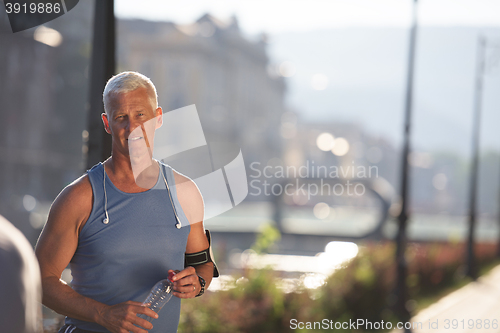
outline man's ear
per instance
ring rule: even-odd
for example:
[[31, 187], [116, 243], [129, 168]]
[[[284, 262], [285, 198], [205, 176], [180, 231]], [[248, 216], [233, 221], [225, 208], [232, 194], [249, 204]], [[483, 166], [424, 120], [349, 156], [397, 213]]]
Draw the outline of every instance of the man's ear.
[[102, 113], [101, 116], [103, 123], [105, 131], [109, 134], [111, 134], [111, 132], [107, 115], [106, 113]]
[[155, 130], [161, 127], [163, 123], [163, 114], [162, 109], [163, 108], [159, 107], [155, 110], [156, 122]]

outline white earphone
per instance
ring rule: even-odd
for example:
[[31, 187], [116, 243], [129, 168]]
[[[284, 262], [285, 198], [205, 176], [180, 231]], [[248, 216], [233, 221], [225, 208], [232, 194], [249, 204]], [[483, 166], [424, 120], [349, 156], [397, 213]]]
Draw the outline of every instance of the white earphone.
[[106, 217], [101, 221], [105, 224], [108, 224], [109, 222], [109, 217], [107, 209], [107, 195], [105, 183], [106, 174], [104, 164], [103, 165], [103, 184], [105, 199], [105, 213]]
[[[169, 187], [164, 174], [162, 170], [160, 170], [161, 175], [162, 174], [166, 188], [168, 192], [170, 201], [172, 205], [176, 219], [176, 228], [180, 230], [181, 226], [180, 220], [177, 214], [175, 206], [171, 197], [171, 195]], [[159, 166], [161, 165], [158, 162]], [[161, 166], [160, 169], [162, 169]]]

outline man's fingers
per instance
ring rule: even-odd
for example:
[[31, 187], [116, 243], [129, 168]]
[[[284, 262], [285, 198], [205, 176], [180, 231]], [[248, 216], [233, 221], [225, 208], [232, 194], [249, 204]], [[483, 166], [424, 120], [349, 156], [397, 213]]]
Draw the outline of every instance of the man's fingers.
[[154, 311], [149, 308], [150, 307], [140, 305], [140, 307], [137, 311], [136, 313], [139, 314], [144, 314], [155, 319], [159, 318], [158, 317], [158, 314]]
[[178, 288], [174, 288], [174, 291], [176, 292], [189, 293], [197, 291], [195, 285], [191, 284], [187, 284], [189, 285], [179, 286]]
[[194, 292], [185, 293], [183, 292], [174, 292], [173, 295], [179, 298], [192, 298], [196, 296], [196, 293]]
[[[196, 291], [196, 287], [198, 283], [197, 278], [197, 277], [194, 279], [186, 278], [177, 282], [174, 283], [173, 291], [179, 293], [183, 293], [188, 294], [193, 293]], [[192, 297], [196, 296], [196, 294], [193, 296]], [[174, 295], [176, 295], [175, 292]]]
[[196, 284], [198, 280], [198, 276], [196, 274], [196, 270], [195, 272], [193, 268], [193, 274], [186, 275], [180, 276], [180, 273], [179, 273], [175, 276], [174, 283], [174, 290], [176, 287], [180, 287], [193, 284]]
[[[135, 333], [148, 333], [148, 330], [153, 329], [153, 324], [148, 321], [150, 317], [155, 319], [159, 317], [154, 311], [143, 305], [139, 302], [131, 301], [127, 301], [112, 306], [108, 306], [102, 317], [106, 319], [101, 325], [106, 327], [110, 331], [114, 333], [126, 333], [130, 332]], [[145, 316], [147, 318], [141, 318], [137, 315]]]
[[145, 319], [141, 318], [136, 315], [136, 319], [135, 317], [131, 322], [136, 325], [140, 326], [140, 327], [145, 329], [150, 330], [153, 328], [153, 324]]
[[159, 318], [158, 317], [158, 314], [152, 310], [147, 306], [144, 305], [140, 302], [132, 301], [128, 301], [124, 303], [131, 305], [130, 309], [136, 314], [145, 314], [155, 319]]
[[[153, 324], [147, 320], [137, 316], [141, 314], [148, 316], [152, 318], [157, 319], [159, 315], [148, 307], [139, 302], [131, 301], [126, 302], [129, 306], [130, 315], [127, 319], [133, 324], [140, 326], [142, 328], [149, 330], [153, 328]], [[132, 328], [137, 329], [137, 327], [135, 326]], [[142, 330], [137, 332], [143, 332]]]
[[174, 282], [174, 290], [179, 290], [179, 288], [190, 285], [196, 285], [198, 280], [198, 277], [196, 276], [189, 276]]
[[192, 267], [188, 267], [174, 275], [172, 279], [174, 283], [174, 290], [173, 295], [180, 298], [194, 298], [197, 294], [198, 277], [196, 274], [196, 270]]
[[[129, 322], [129, 323], [126, 324], [124, 328], [127, 331], [125, 332], [140, 333], [148, 333], [147, 329], [138, 327]], [[121, 332], [124, 330], [122, 329], [119, 331]], [[152, 323], [147, 322], [150, 324]]]
[[174, 290], [173, 295], [180, 298], [191, 298], [195, 297], [198, 293], [197, 287], [193, 284], [190, 284], [186, 285], [177, 287], [179, 288], [174, 288]]
[[[122, 322], [116, 322], [110, 326], [106, 327], [112, 332], [117, 333], [149, 333], [148, 330], [152, 328], [152, 323], [146, 322], [147, 323], [151, 325], [148, 325], [142, 322], [140, 323], [145, 325], [143, 326], [141, 325], [136, 323], [134, 319], [130, 320], [129, 320]], [[136, 316], [134, 316], [138, 319], [143, 321], [145, 320], [140, 318]]]
[[192, 267], [190, 266], [175, 274], [172, 279], [174, 283], [175, 282], [190, 275], [196, 275], [196, 270]]

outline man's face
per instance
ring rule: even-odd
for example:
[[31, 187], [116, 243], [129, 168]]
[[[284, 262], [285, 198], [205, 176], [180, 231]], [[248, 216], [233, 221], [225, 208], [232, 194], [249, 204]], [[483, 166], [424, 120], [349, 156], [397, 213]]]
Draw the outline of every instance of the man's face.
[[111, 97], [110, 103], [111, 109], [107, 115], [103, 113], [103, 120], [106, 131], [112, 135], [113, 145], [113, 155], [118, 154], [133, 157], [139, 157], [149, 155], [149, 159], [152, 155], [154, 137], [154, 132], [161, 124], [161, 116], [162, 112], [161, 108], [154, 108], [151, 102], [146, 88], [139, 88], [130, 92], [116, 95]]

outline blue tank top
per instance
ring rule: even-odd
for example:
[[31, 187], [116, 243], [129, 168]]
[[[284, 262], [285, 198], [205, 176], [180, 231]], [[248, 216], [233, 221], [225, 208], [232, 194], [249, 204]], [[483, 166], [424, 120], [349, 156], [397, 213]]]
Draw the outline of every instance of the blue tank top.
[[[145, 300], [155, 283], [168, 277], [168, 269], [179, 270], [184, 269], [184, 257], [190, 226], [177, 198], [173, 173], [170, 167], [162, 164], [156, 185], [150, 190], [139, 193], [126, 193], [121, 191], [106, 177], [107, 204], [109, 219], [108, 225], [102, 222], [105, 216], [104, 207], [103, 164], [99, 163], [87, 172], [93, 191], [93, 206], [90, 216], [81, 231], [77, 249], [70, 263], [73, 278], [71, 284], [72, 288], [78, 293], [108, 305], [112, 305], [130, 300], [141, 302]], [[159, 313], [159, 318], [152, 321], [154, 328], [148, 332], [155, 333], [177, 332], [180, 312], [180, 299], [174, 296]], [[81, 329], [99, 332], [109, 332], [98, 324], [67, 317], [65, 322], [76, 326]], [[163, 172], [168, 183], [175, 209], [182, 225], [180, 229], [176, 228], [176, 217], [164, 181]]]

